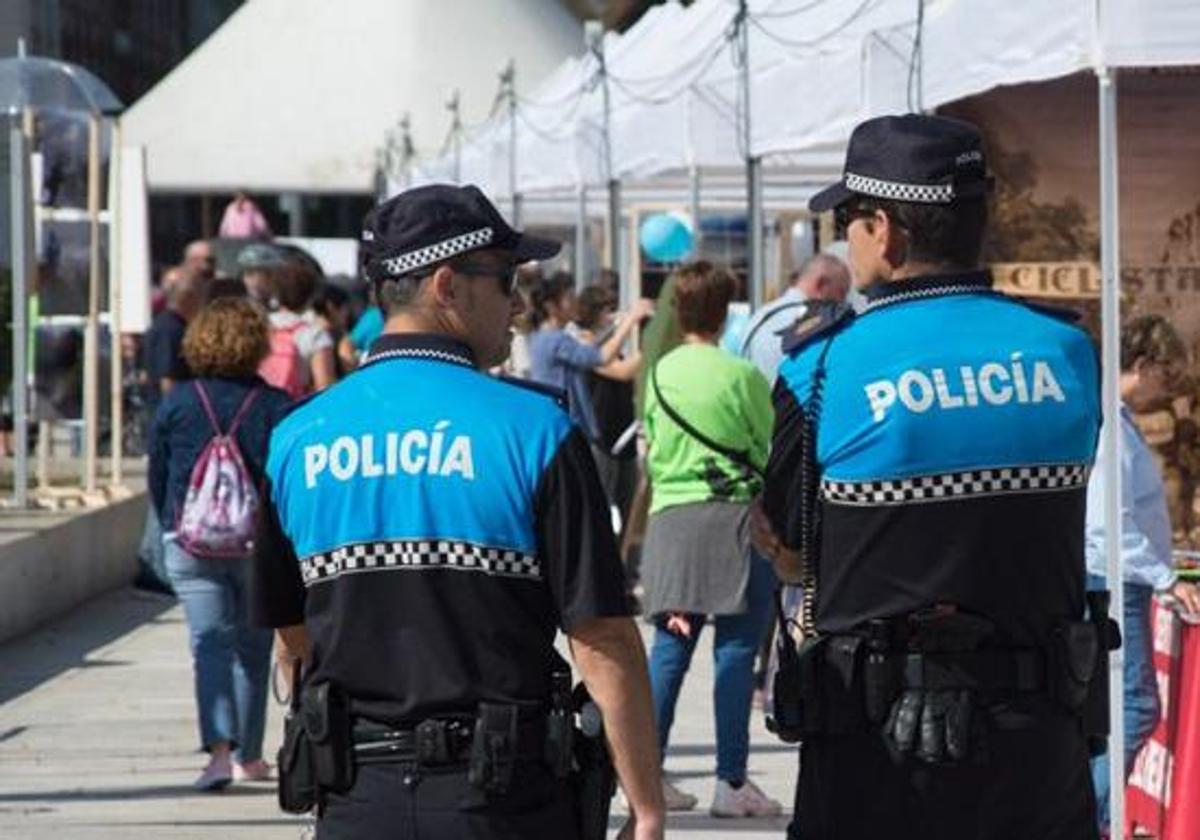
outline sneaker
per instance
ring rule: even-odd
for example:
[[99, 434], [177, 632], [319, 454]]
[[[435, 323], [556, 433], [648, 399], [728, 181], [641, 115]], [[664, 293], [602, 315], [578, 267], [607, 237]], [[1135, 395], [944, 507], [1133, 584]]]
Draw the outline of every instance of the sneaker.
[[271, 765], [261, 757], [244, 763], [235, 763], [233, 770], [233, 780], [255, 782], [268, 781], [271, 777]]
[[194, 788], [201, 791], [219, 791], [228, 786], [232, 780], [232, 770], [231, 761], [228, 755], [222, 756], [213, 756], [201, 775], [193, 784]]
[[665, 779], [662, 781], [664, 804], [667, 811], [687, 811], [692, 809], [698, 804], [698, 798], [681, 790]]
[[710, 814], [715, 817], [741, 818], [750, 817], [774, 817], [782, 814], [782, 807], [780, 803], [767, 797], [752, 781], [746, 780], [740, 788], [735, 789], [728, 781], [717, 779], [713, 802], [710, 808]]

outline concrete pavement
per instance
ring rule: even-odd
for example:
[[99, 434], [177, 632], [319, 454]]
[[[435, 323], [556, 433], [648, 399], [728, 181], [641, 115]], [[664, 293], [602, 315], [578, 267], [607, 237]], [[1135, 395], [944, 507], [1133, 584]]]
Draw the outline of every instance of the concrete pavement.
[[[237, 785], [220, 794], [195, 794], [189, 786], [204, 762], [197, 749], [190, 659], [181, 609], [166, 599], [125, 589], [114, 592], [31, 635], [0, 646], [0, 838], [16, 840], [116, 838], [132, 840], [229, 837], [280, 840], [304, 837], [305, 821], [278, 811], [273, 784]], [[712, 794], [715, 753], [711, 707], [711, 632], [707, 630], [681, 697], [667, 769], [680, 787], [701, 797], [697, 811], [670, 816], [669, 838], [782, 838], [788, 819], [719, 821], [706, 814]], [[790, 808], [796, 753], [767, 734], [756, 711], [752, 729], [751, 776], [765, 790]], [[265, 753], [273, 756], [281, 733], [281, 709], [272, 704]], [[620, 826], [622, 809], [618, 795], [612, 825]]]

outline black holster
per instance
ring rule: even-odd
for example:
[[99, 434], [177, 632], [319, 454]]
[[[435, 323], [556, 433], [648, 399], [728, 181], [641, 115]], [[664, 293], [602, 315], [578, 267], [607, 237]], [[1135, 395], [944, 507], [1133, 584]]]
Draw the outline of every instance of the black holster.
[[815, 691], [820, 679], [815, 672], [815, 661], [823, 649], [823, 639], [805, 639], [798, 650], [785, 626], [777, 636], [778, 666], [773, 682], [773, 711], [766, 723], [768, 729], [785, 743], [799, 743], [806, 734], [818, 730], [820, 714], [820, 703]]
[[318, 803], [319, 797], [312, 757], [311, 743], [305, 730], [303, 718], [300, 712], [300, 667], [298, 663], [293, 668], [291, 698], [284, 722], [284, 738], [276, 757], [278, 780], [278, 800], [281, 809], [287, 813], [302, 814], [310, 812]]
[[304, 728], [310, 743], [311, 759], [316, 785], [320, 792], [330, 791], [340, 793], [348, 791], [353, 786], [355, 769], [349, 700], [344, 691], [333, 683], [325, 682], [306, 688], [301, 695], [300, 707]]
[[516, 705], [480, 702], [476, 721], [469, 760], [468, 777], [471, 784], [486, 793], [499, 794], [507, 792], [511, 784], [518, 751], [518, 727], [519, 709]]
[[1109, 617], [1110, 593], [1105, 590], [1087, 592], [1088, 623], [1093, 627], [1096, 641], [1095, 662], [1085, 695], [1078, 710], [1082, 717], [1083, 730], [1088, 742], [1089, 751], [1094, 757], [1103, 754], [1107, 748], [1107, 738], [1110, 731], [1109, 704], [1109, 653], [1122, 645], [1119, 624]]
[[616, 790], [617, 778], [607, 747], [600, 712], [581, 683], [575, 688], [573, 705], [579, 716], [582, 724], [573, 737], [574, 768], [569, 778], [574, 798], [580, 840], [604, 840], [607, 835], [611, 802]]

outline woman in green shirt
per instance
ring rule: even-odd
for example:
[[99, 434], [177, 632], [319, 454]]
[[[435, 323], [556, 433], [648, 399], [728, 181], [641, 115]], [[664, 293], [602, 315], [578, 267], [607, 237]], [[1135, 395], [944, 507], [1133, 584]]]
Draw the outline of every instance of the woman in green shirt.
[[[767, 560], [752, 553], [748, 537], [748, 504], [759, 491], [773, 422], [770, 388], [764, 377], [749, 363], [716, 346], [736, 284], [730, 273], [703, 261], [682, 267], [675, 279], [674, 307], [684, 334], [683, 344], [663, 357], [651, 371], [645, 397], [645, 428], [649, 445], [647, 466], [652, 488], [652, 503], [643, 554], [644, 610], [656, 626], [649, 662], [661, 751], [665, 752], [679, 692], [707, 616], [714, 616], [715, 712], [717, 735], [717, 784], [710, 812], [719, 817], [777, 816], [782, 809], [746, 777], [754, 659], [770, 618], [770, 601], [776, 581]], [[697, 799], [664, 782], [664, 795], [669, 808], [686, 811]]]

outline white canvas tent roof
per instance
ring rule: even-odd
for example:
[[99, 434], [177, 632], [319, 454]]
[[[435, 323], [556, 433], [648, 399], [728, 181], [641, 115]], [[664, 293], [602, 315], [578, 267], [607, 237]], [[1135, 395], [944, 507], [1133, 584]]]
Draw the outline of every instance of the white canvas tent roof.
[[156, 191], [231, 191], [367, 192], [371, 187], [378, 147], [404, 111], [411, 115], [414, 139], [419, 153], [436, 153], [447, 135], [451, 119], [445, 106], [454, 88], [461, 89], [464, 124], [487, 118], [498, 87], [498, 73], [509, 59], [516, 59], [518, 90], [531, 88], [582, 45], [582, 25], [560, 3], [547, 0], [337, 0], [250, 0], [168, 76], [127, 111], [122, 120], [125, 144], [146, 146], [148, 187]]
[[[750, 0], [751, 151], [764, 159], [771, 178], [805, 175], [819, 185], [840, 176], [840, 150], [854, 125], [874, 115], [915, 109], [908, 87], [917, 5], [913, 0], [864, 0], [860, 3], [814, 3], [801, 0]], [[1156, 66], [1200, 63], [1200, 4], [1187, 0], [926, 0], [921, 69], [921, 104], [927, 109], [998, 86], [1056, 78], [1091, 68], [1099, 59], [1112, 66]], [[730, 41], [738, 6], [729, 0], [698, 0], [688, 8], [673, 3], [653, 8], [626, 34], [606, 36], [605, 49], [612, 101], [612, 174], [630, 184], [688, 166], [733, 168], [742, 165], [746, 153], [738, 137], [740, 102], [736, 48]], [[572, 189], [580, 183], [599, 187], [608, 179], [603, 164], [602, 104], [593, 56], [566, 61], [521, 107], [517, 135], [517, 188], [527, 193]], [[507, 195], [507, 134], [500, 118], [478, 132], [463, 152], [463, 179], [483, 183], [495, 196]], [[414, 181], [449, 178], [448, 161], [435, 156], [414, 169]]]

